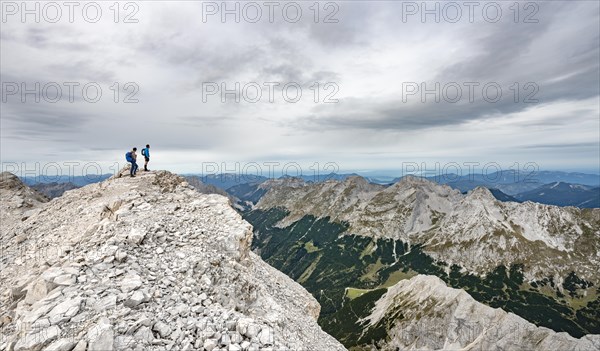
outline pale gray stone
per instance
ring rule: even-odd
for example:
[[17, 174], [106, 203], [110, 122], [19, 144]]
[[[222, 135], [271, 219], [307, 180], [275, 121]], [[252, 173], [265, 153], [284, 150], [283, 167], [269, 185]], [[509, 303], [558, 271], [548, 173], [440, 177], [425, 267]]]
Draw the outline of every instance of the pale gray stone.
[[231, 344], [231, 340], [228, 334], [223, 334], [220, 339], [219, 345], [220, 344], [222, 346], [227, 346]]
[[87, 351], [112, 351], [114, 348], [114, 332], [113, 327], [109, 319], [105, 317], [102, 317], [95, 326], [94, 326], [87, 332], [88, 346]]
[[128, 275], [124, 276], [121, 282], [120, 287], [122, 292], [127, 293], [131, 291], [135, 290], [142, 286], [142, 282], [140, 276], [136, 274], [126, 274]]
[[124, 302], [124, 305], [128, 307], [133, 308], [139, 305], [144, 301], [145, 298], [144, 293], [138, 290], [133, 293], [131, 297]]
[[83, 340], [79, 340], [75, 346], [72, 351], [86, 351], [87, 349], [87, 341]]
[[171, 328], [165, 323], [161, 321], [154, 323], [153, 330], [156, 331], [162, 337], [160, 338], [165, 338], [171, 334]]
[[120, 262], [124, 262], [125, 261], [127, 257], [127, 253], [125, 251], [119, 250], [115, 253], [115, 259]]
[[27, 291], [25, 298], [25, 302], [31, 305], [45, 297], [50, 291], [53, 287], [53, 284], [46, 281], [42, 279], [37, 279], [30, 287]]
[[153, 333], [152, 332], [149, 327], [145, 326], [141, 326], [135, 333], [134, 336], [136, 340], [150, 344], [154, 339]]
[[117, 297], [116, 295], [108, 295], [102, 298], [96, 303], [95, 308], [98, 311], [102, 311], [111, 309], [115, 307], [116, 307]]
[[132, 244], [137, 245], [141, 244], [142, 243], [144, 239], [146, 234], [140, 229], [136, 228], [132, 228], [130, 232], [127, 237], [127, 241]]
[[133, 336], [129, 335], [118, 335], [114, 340], [114, 348], [117, 350], [125, 350], [131, 347], [132, 347], [138, 343]]
[[95, 340], [89, 340], [88, 351], [112, 351], [114, 348], [114, 332], [112, 327], [101, 332]]
[[53, 283], [57, 284], [58, 285], [64, 285], [68, 286], [72, 285], [76, 283], [76, 276], [71, 274], [64, 274], [54, 278]]
[[77, 342], [71, 338], [63, 338], [57, 340], [53, 342], [45, 348], [44, 349], [43, 351], [71, 351], [76, 346]]
[[267, 328], [262, 328], [258, 336], [259, 340], [262, 345], [267, 345], [265, 346], [273, 345], [273, 332], [271, 328], [265, 327]]
[[51, 324], [58, 324], [69, 320], [73, 317], [79, 312], [82, 299], [78, 297], [74, 297], [74, 298], [64, 301], [55, 306], [48, 314], [49, 319]]
[[211, 351], [217, 347], [218, 345], [218, 340], [216, 339], [206, 339], [203, 344], [203, 348], [207, 351]]
[[14, 350], [17, 351], [33, 350], [38, 349], [54, 340], [59, 336], [61, 331], [59, 327], [55, 325], [44, 329], [38, 330], [31, 330], [31, 332], [26, 335], [18, 340], [15, 346]]

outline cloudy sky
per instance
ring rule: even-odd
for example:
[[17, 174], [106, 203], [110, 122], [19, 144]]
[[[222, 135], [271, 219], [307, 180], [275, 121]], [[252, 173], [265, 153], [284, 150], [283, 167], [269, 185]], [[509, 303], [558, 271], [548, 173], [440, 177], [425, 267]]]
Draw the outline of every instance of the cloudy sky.
[[540, 169], [600, 172], [600, 10], [598, 1], [557, 1], [532, 3], [480, 2], [473, 6], [430, 2], [423, 9], [420, 2], [382, 1], [288, 2], [276, 2], [272, 8], [261, 3], [228, 2], [228, 11], [239, 5], [239, 22], [217, 2], [181, 1], [139, 1], [111, 9], [113, 2], [77, 3], [70, 18], [70, 7], [39, 4], [39, 24], [33, 14], [25, 14], [20, 2], [2, 1], [1, 46], [1, 154], [3, 170], [23, 162], [39, 165], [96, 162], [106, 174], [112, 164], [124, 162], [124, 153], [133, 146], [153, 145], [152, 167], [190, 173], [210, 170], [231, 171], [258, 164], [266, 172], [270, 161], [278, 171], [287, 163], [294, 162], [311, 175], [316, 164], [323, 171], [369, 171], [398, 170], [408, 162], [419, 162], [429, 168], [454, 162], [496, 163], [503, 168], [523, 167], [534, 162]]

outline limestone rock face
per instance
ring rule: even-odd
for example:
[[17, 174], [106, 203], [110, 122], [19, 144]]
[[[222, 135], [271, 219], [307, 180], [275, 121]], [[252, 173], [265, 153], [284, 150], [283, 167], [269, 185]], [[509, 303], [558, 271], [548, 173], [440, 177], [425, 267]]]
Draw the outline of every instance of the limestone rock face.
[[[0, 350], [328, 350], [344, 350], [343, 346], [319, 328], [316, 322], [320, 309], [319, 304], [305, 289], [268, 265], [250, 251], [252, 228], [229, 204], [224, 196], [199, 194], [182, 178], [168, 172], [139, 172], [136, 178], [118, 177], [70, 191], [50, 202], [36, 197], [9, 177], [0, 184], [2, 192], [2, 254], [0, 258], [0, 319], [1, 325]], [[35, 210], [23, 219], [15, 197], [24, 198], [25, 207]]]
[[[9, 172], [2, 172], [0, 175], [0, 220], [4, 229], [15, 224], [20, 220], [25, 219], [38, 211], [37, 209], [40, 205], [49, 201], [47, 197], [33, 189], [27, 186], [15, 175]], [[18, 240], [22, 240], [22, 236], [15, 234]]]
[[557, 333], [549, 329], [535, 326], [517, 315], [489, 307], [476, 301], [465, 291], [448, 287], [442, 280], [434, 276], [419, 275], [407, 280], [400, 281], [389, 289], [377, 302], [370, 316], [363, 320], [368, 329], [376, 326], [387, 325], [389, 340], [377, 346], [381, 350], [536, 350], [542, 351], [551, 350], [600, 350], [600, 335], [587, 335], [577, 340], [565, 332]]

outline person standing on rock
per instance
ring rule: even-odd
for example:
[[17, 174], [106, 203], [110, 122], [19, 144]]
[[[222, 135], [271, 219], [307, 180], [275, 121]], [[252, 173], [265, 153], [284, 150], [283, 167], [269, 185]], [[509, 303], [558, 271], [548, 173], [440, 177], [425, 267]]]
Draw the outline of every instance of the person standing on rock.
[[136, 162], [137, 158], [137, 154], [136, 153], [137, 149], [135, 146], [132, 150], [126, 153], [126, 160], [131, 163], [130, 171], [130, 175], [131, 177], [135, 177], [136, 171], [137, 173], [138, 166]]
[[149, 171], [147, 167], [148, 164], [150, 160], [150, 156], [149, 152], [150, 146], [148, 143], [145, 148], [141, 150], [141, 153], [144, 157], [145, 158], [144, 171]]

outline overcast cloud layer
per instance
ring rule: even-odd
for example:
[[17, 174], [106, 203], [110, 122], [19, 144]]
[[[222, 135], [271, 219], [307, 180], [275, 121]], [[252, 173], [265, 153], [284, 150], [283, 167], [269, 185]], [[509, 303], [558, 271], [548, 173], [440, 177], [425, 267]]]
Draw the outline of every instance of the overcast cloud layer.
[[[513, 2], [501, 2], [502, 16], [495, 18], [495, 7], [487, 6], [487, 19], [481, 11], [488, 2], [480, 2], [471, 21], [468, 7], [460, 5], [462, 17], [454, 23], [455, 11], [449, 7], [436, 24], [434, 16], [407, 15], [415, 3], [395, 1], [321, 3], [317, 24], [311, 2], [297, 2], [304, 12], [297, 23], [289, 23], [281, 14], [282, 5], [275, 8], [273, 24], [268, 17], [268, 8], [260, 4], [264, 15], [255, 23], [229, 15], [223, 24], [219, 14], [202, 18], [213, 5], [199, 2], [137, 2], [136, 23], [123, 23], [125, 16], [135, 8], [120, 8], [119, 24], [113, 22], [112, 2], [100, 2], [103, 13], [97, 23], [88, 23], [81, 15], [83, 4], [75, 9], [73, 24], [69, 20], [66, 6], [58, 23], [50, 23], [42, 16], [39, 24], [31, 14], [23, 20], [2, 2], [0, 74], [3, 86], [1, 121], [1, 155], [3, 164], [13, 162], [97, 162], [104, 167], [122, 161], [127, 148], [153, 144], [153, 166], [180, 172], [202, 172], [202, 162], [297, 162], [303, 166], [334, 162], [341, 170], [398, 170], [403, 162], [497, 162], [504, 167], [533, 161], [543, 169], [598, 171], [600, 155], [600, 10], [598, 1], [563, 1], [539, 2], [527, 7], [523, 2], [517, 15]], [[34, 87], [35, 82], [62, 84], [63, 96], [56, 104], [43, 100], [55, 96], [53, 88], [37, 103], [31, 94], [23, 104], [20, 93], [7, 95], [8, 83]], [[224, 104], [219, 94], [203, 97], [203, 86], [211, 82], [233, 89], [238, 81], [253, 96], [255, 83], [263, 87], [261, 100], [253, 103], [228, 95]], [[81, 86], [94, 81], [102, 88], [101, 100], [93, 104], [82, 99]], [[287, 83], [299, 83], [303, 95], [297, 103], [285, 102], [280, 88]], [[404, 90], [424, 84], [433, 90], [437, 81], [440, 85], [440, 103], [433, 94], [402, 95]], [[135, 87], [123, 88], [130, 81], [140, 88], [133, 97], [138, 103], [122, 102]], [[271, 104], [265, 82], [279, 83]], [[65, 82], [79, 82], [71, 103]], [[314, 82], [319, 82], [319, 102], [314, 102]], [[502, 87], [502, 96], [494, 103], [495, 87]], [[322, 101], [333, 91], [338, 103]], [[338, 23], [322, 23], [330, 12]], [[463, 95], [453, 103], [445, 101], [455, 98], [458, 85]], [[120, 90], [117, 104], [113, 100], [116, 81]], [[484, 98], [482, 88], [487, 84], [492, 86]], [[473, 87], [471, 102], [468, 83]]]

